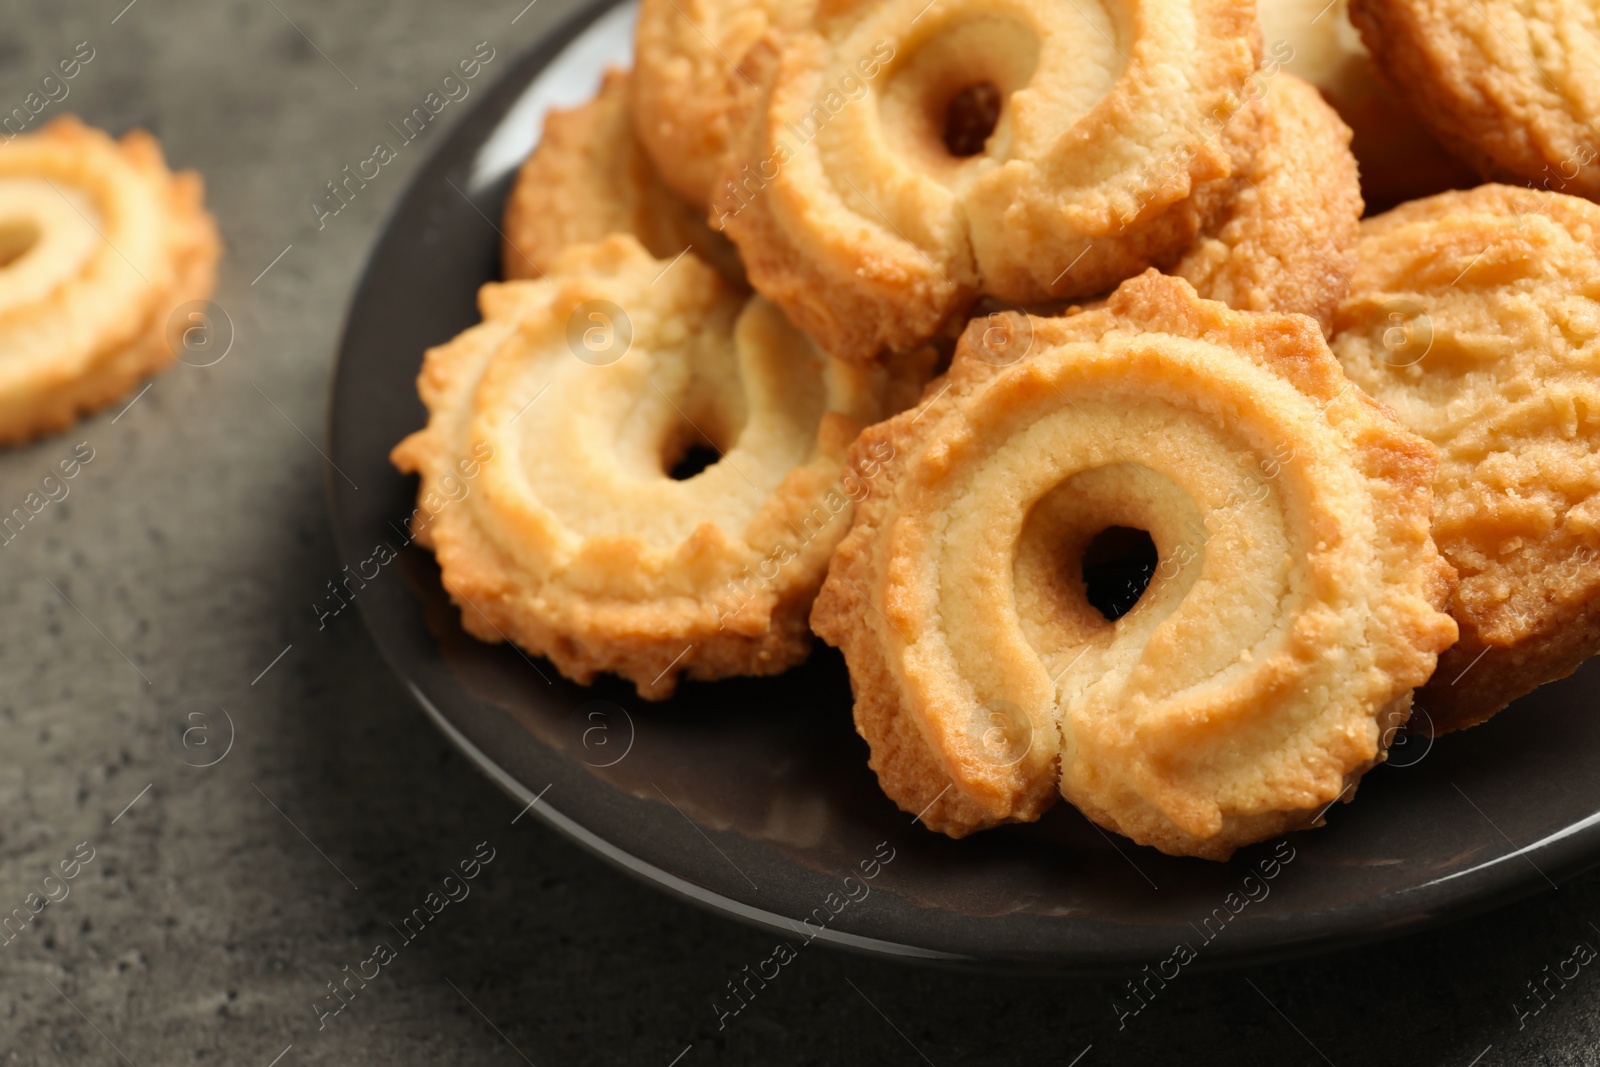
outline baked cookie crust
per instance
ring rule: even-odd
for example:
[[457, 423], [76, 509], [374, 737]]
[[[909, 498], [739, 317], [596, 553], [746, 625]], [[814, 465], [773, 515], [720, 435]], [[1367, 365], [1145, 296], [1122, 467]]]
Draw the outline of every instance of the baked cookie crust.
[[1600, 10], [1583, 0], [1350, 0], [1350, 15], [1380, 70], [1405, 94], [1442, 143], [1488, 179], [1531, 184], [1537, 188], [1597, 199], [1600, 191], [1600, 37]]
[[[565, 676], [586, 685], [602, 670], [631, 680], [645, 699], [666, 699], [682, 676], [702, 679], [779, 673], [806, 658], [811, 646], [806, 617], [827, 562], [877, 466], [844, 455], [859, 430], [908, 402], [925, 377], [927, 364], [907, 365], [903, 375], [834, 361], [796, 331], [770, 303], [736, 292], [691, 253], [674, 263], [653, 258], [629, 235], [616, 236], [563, 253], [543, 279], [486, 285], [479, 293], [483, 322], [427, 354], [417, 388], [430, 414], [428, 425], [396, 446], [391, 459], [401, 471], [420, 473], [419, 497], [429, 515], [414, 525], [417, 540], [433, 550], [467, 632], [489, 642], [505, 640], [550, 659]], [[715, 462], [689, 477], [669, 473], [695, 444], [715, 452]]]
[[[893, 454], [836, 554], [811, 618], [818, 635], [843, 650], [853, 679], [856, 722], [885, 793], [931, 828], [957, 837], [1002, 823], [1037, 819], [1059, 792], [1100, 825], [1173, 854], [1223, 859], [1239, 846], [1313, 823], [1379, 760], [1456, 628], [1444, 611], [1451, 575], [1428, 536], [1433, 450], [1345, 379], [1313, 322], [1303, 316], [1247, 315], [1199, 298], [1185, 281], [1150, 272], [1123, 284], [1106, 303], [1056, 320], [1003, 314], [968, 327], [949, 371], [918, 408], [865, 431], [851, 456]], [[1100, 531], [1116, 526], [1147, 530], [1161, 561], [1135, 607], [1113, 622], [1089, 604], [1078, 560]]]
[[1245, 89], [1260, 52], [1250, 0], [1187, 0], [1158, 4], [1113, 0], [1084, 7], [1065, 0], [1013, 0], [998, 7], [957, 0], [819, 4], [806, 20], [748, 52], [741, 65], [761, 88], [734, 126], [725, 167], [712, 195], [711, 220], [737, 243], [752, 284], [830, 351], [855, 362], [921, 345], [981, 294], [1018, 306], [1095, 295], [1153, 264], [1172, 262], [1223, 209], [1228, 179], [1243, 166], [1229, 147], [1251, 144]]
[[633, 81], [633, 107], [639, 139], [669, 187], [704, 214], [730, 143], [733, 119], [744, 107], [743, 101], [756, 90], [755, 78], [742, 64], [749, 53], [813, 7], [810, 0], [782, 4], [779, 0], [641, 0], [635, 38], [636, 75]]
[[142, 378], [170, 364], [177, 352], [167, 334], [168, 320], [182, 303], [210, 296], [221, 248], [214, 221], [203, 207], [203, 183], [195, 172], [170, 172], [155, 139], [143, 131], [130, 131], [118, 141], [67, 116], [0, 146], [0, 286], [0, 444], [14, 443], [67, 427], [83, 414], [111, 404]]
[[667, 187], [635, 137], [630, 74], [614, 69], [607, 71], [596, 97], [577, 107], [547, 114], [540, 143], [519, 171], [505, 209], [502, 266], [506, 280], [537, 278], [552, 268], [559, 255], [571, 246], [599, 241], [613, 233], [632, 234], [655, 257], [668, 260], [687, 250], [715, 266], [731, 281], [743, 285], [743, 269], [729, 240], [706, 225], [703, 208], [694, 206]]
[[1578, 198], [1497, 184], [1412, 202], [1363, 223], [1352, 290], [1338, 314], [1333, 349], [1353, 380], [1439, 449], [1440, 465], [1434, 488], [1433, 537], [1461, 578], [1449, 608], [1461, 628], [1461, 642], [1441, 657], [1438, 674], [1417, 696], [1437, 733], [1479, 724], [1524, 692], [1570, 673], [1600, 645], [1600, 380], [1600, 207]]
[[1439, 144], [1405, 94], [1396, 91], [1378, 72], [1350, 17], [1346, 0], [1257, 0], [1266, 62], [1280, 61], [1287, 70], [1317, 87], [1351, 130], [1350, 148], [1359, 163], [1362, 194], [1369, 211], [1384, 211], [1400, 202], [1456, 188], [1467, 188], [1480, 183], [1478, 173]]
[[1221, 301], [1238, 310], [1303, 313], [1315, 318], [1328, 334], [1334, 311], [1348, 290], [1363, 203], [1355, 159], [1349, 150], [1351, 131], [1311, 85], [1280, 69], [1263, 92], [1258, 139], [1248, 165], [1234, 180], [1227, 208], [1205, 236], [1180, 259], [1171, 272], [1188, 280], [1202, 297]]

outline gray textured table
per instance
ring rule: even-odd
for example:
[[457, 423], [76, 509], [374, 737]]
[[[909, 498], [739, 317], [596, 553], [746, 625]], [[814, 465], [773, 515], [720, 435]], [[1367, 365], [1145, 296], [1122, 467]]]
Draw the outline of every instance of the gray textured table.
[[[210, 369], [176, 365], [129, 409], [0, 457], [0, 504], [21, 501], [51, 465], [85, 441], [95, 454], [69, 492], [0, 551], [0, 912], [21, 905], [59, 861], [88, 853], [69, 892], [0, 949], [0, 1064], [568, 1064], [1073, 1062], [1094, 1063], [1572, 1064], [1600, 1062], [1600, 973], [1591, 966], [1535, 1001], [1525, 983], [1545, 980], [1582, 940], [1600, 948], [1600, 875], [1429, 935], [1314, 961], [1183, 979], [1117, 1030], [1113, 983], [1028, 981], [949, 974], [818, 951], [807, 955], [720, 1030], [710, 1002], [742, 965], [769, 952], [771, 937], [693, 909], [635, 883], [528, 819], [509, 827], [512, 803], [456, 756], [386, 671], [353, 612], [316, 631], [311, 607], [337, 569], [322, 504], [320, 443], [332, 351], [344, 304], [380, 220], [428, 149], [406, 152], [320, 232], [308, 202], [481, 40], [509, 59], [571, 6], [562, 2], [328, 4], [302, 0], [0, 0], [0, 110], [9, 110], [83, 40], [95, 51], [59, 105], [113, 131], [144, 124], [161, 136], [173, 163], [201, 169], [229, 250], [217, 298], [237, 328], [233, 351]], [[495, 854], [471, 890], [319, 1029], [318, 1006], [387, 928], [486, 838]], [[221, 705], [233, 720], [234, 746], [215, 767], [185, 766], [167, 740], [190, 713]]]

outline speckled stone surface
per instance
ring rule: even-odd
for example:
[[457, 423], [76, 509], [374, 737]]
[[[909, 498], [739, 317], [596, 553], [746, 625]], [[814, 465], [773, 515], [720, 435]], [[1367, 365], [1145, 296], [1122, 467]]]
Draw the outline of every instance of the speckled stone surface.
[[[0, 949], [0, 1065], [308, 1064], [940, 1064], [1575, 1064], [1600, 1062], [1600, 965], [1531, 994], [1583, 942], [1600, 948], [1600, 874], [1442, 931], [1344, 955], [1238, 972], [1182, 976], [1118, 1029], [1115, 983], [972, 977], [811, 950], [720, 1029], [711, 1001], [743, 966], [768, 956], [773, 938], [671, 900], [614, 871], [528, 818], [449, 748], [384, 668], [353, 611], [317, 630], [311, 606], [337, 568], [323, 509], [321, 439], [331, 358], [344, 305], [378, 225], [428, 148], [405, 153], [320, 232], [308, 202], [481, 40], [509, 58], [573, 6], [562, 1], [315, 3], [310, 0], [0, 0], [0, 111], [7, 111], [82, 40], [95, 52], [60, 105], [114, 131], [141, 123], [160, 135], [173, 163], [202, 170], [229, 249], [217, 296], [237, 334], [228, 358], [207, 369], [176, 365], [119, 417], [115, 408], [67, 433], [0, 455], [0, 506], [20, 502], [50, 465], [85, 441], [95, 455], [70, 490], [0, 551], [0, 913], [22, 905], [60, 861], [93, 850], [62, 898]], [[483, 841], [494, 854], [470, 890], [318, 1028], [329, 989]], [[232, 747], [213, 767], [188, 766], [169, 739], [186, 726], [225, 741], [219, 706], [232, 721]]]

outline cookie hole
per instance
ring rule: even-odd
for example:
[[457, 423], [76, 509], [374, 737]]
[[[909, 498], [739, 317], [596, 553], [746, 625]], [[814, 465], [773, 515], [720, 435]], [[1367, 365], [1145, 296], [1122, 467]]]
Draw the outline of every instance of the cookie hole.
[[998, 125], [1004, 98], [998, 86], [991, 80], [966, 86], [956, 93], [946, 106], [943, 124], [943, 141], [951, 155], [958, 158], [970, 157], [981, 153]]
[[8, 267], [27, 253], [38, 243], [41, 233], [36, 223], [28, 219], [12, 219], [0, 221], [0, 270]]
[[876, 85], [880, 125], [888, 150], [939, 182], [956, 187], [976, 178], [982, 158], [1005, 159], [1010, 147], [1014, 96], [1031, 85], [1041, 46], [1041, 31], [1025, 18], [995, 13], [942, 19], [933, 15], [919, 22]]
[[1096, 534], [1085, 548], [1081, 562], [1081, 574], [1088, 601], [1109, 621], [1116, 621], [1132, 610], [1147, 589], [1159, 561], [1159, 554], [1148, 531], [1124, 526], [1110, 526]]
[[692, 439], [681, 446], [675, 459], [669, 456], [664, 466], [669, 477], [677, 481], [686, 481], [698, 475], [718, 462], [722, 454], [708, 442], [702, 439]]

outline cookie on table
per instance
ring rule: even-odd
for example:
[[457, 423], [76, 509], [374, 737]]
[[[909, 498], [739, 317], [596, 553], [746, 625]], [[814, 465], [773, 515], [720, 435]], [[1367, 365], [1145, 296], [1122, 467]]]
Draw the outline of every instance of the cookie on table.
[[168, 336], [169, 319], [185, 302], [210, 297], [221, 246], [214, 221], [203, 206], [203, 182], [193, 171], [169, 171], [157, 140], [135, 129], [117, 140], [69, 116], [0, 144], [0, 443], [13, 443], [67, 427], [83, 414], [111, 404], [145, 376], [171, 363], [178, 348]]

